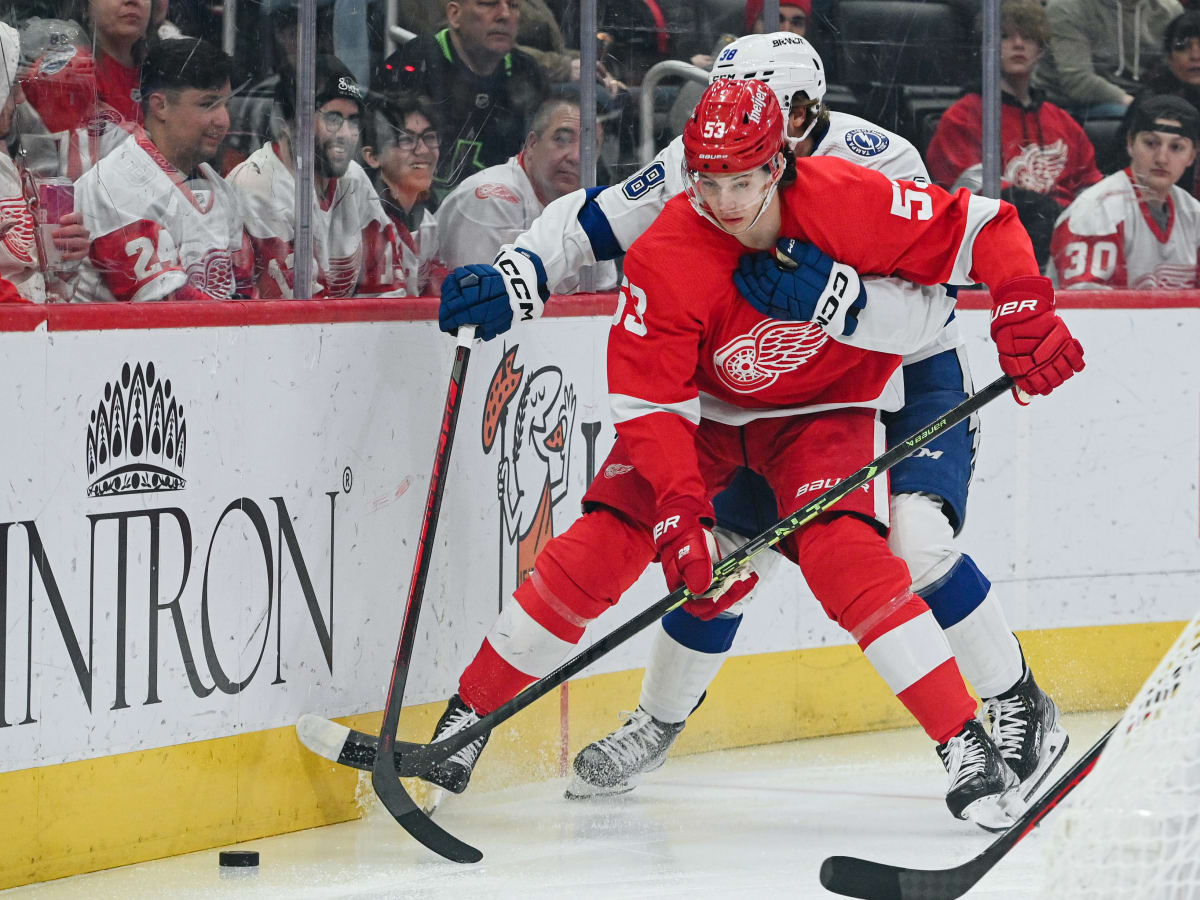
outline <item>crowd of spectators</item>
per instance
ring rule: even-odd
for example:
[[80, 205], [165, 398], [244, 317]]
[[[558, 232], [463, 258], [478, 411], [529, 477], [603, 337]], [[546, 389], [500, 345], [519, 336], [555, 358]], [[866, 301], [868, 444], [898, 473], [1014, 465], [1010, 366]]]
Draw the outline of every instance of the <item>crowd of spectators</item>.
[[[33, 301], [292, 298], [296, 292], [296, 110], [297, 0], [265, 0], [249, 6], [264, 28], [249, 54], [241, 34], [234, 59], [221, 50], [223, 8], [200, 0], [28, 0], [25, 16], [0, 26], [0, 275], [8, 282], [0, 296]], [[396, 27], [365, 56], [347, 43], [337, 3], [318, 0], [311, 283], [306, 295], [321, 298], [434, 294], [449, 267], [485, 260], [528, 226], [547, 202], [580, 188], [581, 43], [578, 0], [391, 0]], [[1200, 12], [1185, 12], [1177, 0], [1005, 0], [1002, 7], [1002, 196], [1016, 205], [1045, 268], [1066, 286], [1119, 282], [1077, 276], [1081, 221], [1100, 228], [1078, 205], [1102, 195], [1109, 211], [1124, 199], [1160, 239], [1122, 252], [1168, 258], [1186, 233], [1198, 187], [1191, 119], [1200, 96]], [[646, 70], [661, 59], [683, 59], [702, 75], [734, 35], [765, 30], [764, 0], [599, 0], [595, 72], [601, 180], [614, 162], [632, 169], [637, 96]], [[923, 152], [934, 179], [949, 189], [982, 190], [982, 99], [977, 86], [947, 109]], [[816, 40], [838, 39], [837, 6], [826, 0], [781, 0], [778, 28]], [[1178, 265], [1122, 267], [1129, 285], [1179, 286]], [[1114, 139], [1092, 143], [1084, 127], [1101, 116], [1120, 123]], [[384, 33], [381, 1], [361, 23], [376, 36]], [[660, 87], [670, 105], [688, 104], [690, 87]], [[601, 289], [616, 283], [610, 263], [598, 272]], [[1183, 163], [1169, 191], [1159, 183]], [[1098, 259], [1106, 242], [1087, 238]]]

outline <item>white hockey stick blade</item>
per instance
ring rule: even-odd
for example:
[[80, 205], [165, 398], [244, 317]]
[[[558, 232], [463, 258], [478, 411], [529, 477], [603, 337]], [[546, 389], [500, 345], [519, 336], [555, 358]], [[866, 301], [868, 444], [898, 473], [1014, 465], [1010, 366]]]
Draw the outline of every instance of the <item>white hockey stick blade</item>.
[[333, 762], [339, 762], [343, 747], [350, 733], [350, 729], [331, 720], [311, 714], [304, 714], [298, 721], [296, 725], [297, 736], [303, 745], [314, 753]]

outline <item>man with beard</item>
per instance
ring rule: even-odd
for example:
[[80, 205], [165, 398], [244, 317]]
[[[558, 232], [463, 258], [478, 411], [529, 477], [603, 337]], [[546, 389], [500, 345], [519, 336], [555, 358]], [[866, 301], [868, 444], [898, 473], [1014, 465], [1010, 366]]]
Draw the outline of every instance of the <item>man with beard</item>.
[[88, 257], [81, 264], [74, 299], [84, 301], [217, 300], [253, 296], [252, 255], [234, 191], [209, 165], [228, 129], [231, 61], [224, 52], [195, 38], [165, 40], [152, 47], [141, 67], [141, 102], [145, 125], [77, 180], [75, 203], [93, 237]]
[[[539, 107], [522, 151], [503, 164], [490, 167], [466, 179], [444, 200], [438, 213], [442, 260], [451, 268], [480, 259], [494, 257], [503, 245], [511, 243], [529, 228], [548, 203], [580, 188], [579, 152], [580, 148], [580, 108], [574, 101], [550, 98]], [[609, 260], [597, 264], [597, 289], [613, 288], [617, 282], [615, 263]], [[578, 288], [579, 276], [575, 273], [557, 285], [560, 292], [569, 293]]]
[[[355, 296], [404, 296], [403, 282], [396, 265], [396, 233], [366, 173], [353, 159], [358, 145], [366, 94], [348, 68], [333, 55], [322, 55], [317, 58], [314, 127], [314, 197], [312, 231], [314, 261], [312, 295], [327, 298]], [[295, 185], [295, 156], [294, 151], [296, 82], [293, 71], [282, 74], [275, 100], [282, 120], [273, 129], [280, 139], [265, 144], [227, 176], [241, 194], [247, 228], [254, 250], [256, 283], [263, 298], [292, 298], [294, 285]]]

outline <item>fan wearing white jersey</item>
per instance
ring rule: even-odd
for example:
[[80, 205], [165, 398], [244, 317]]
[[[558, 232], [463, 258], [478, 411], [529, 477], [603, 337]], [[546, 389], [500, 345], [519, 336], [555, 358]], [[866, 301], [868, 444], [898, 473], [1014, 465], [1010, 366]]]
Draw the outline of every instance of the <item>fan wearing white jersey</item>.
[[74, 300], [90, 301], [217, 300], [253, 296], [251, 248], [243, 226], [235, 192], [209, 165], [230, 126], [226, 106], [232, 62], [224, 52], [195, 38], [163, 40], [153, 46], [142, 66], [142, 101], [145, 125], [76, 181], [75, 201], [93, 238], [88, 256], [80, 266]]
[[[367, 174], [353, 158], [358, 145], [364, 109], [365, 92], [348, 68], [332, 54], [317, 57], [314, 129], [314, 191], [311, 225], [315, 265], [312, 295], [324, 298], [359, 296], [405, 296], [404, 274], [398, 265], [397, 234]], [[279, 141], [265, 144], [230, 172], [228, 179], [241, 192], [248, 230], [254, 249], [257, 285], [263, 298], [292, 298], [294, 293], [295, 167], [293, 146], [295, 81], [290, 71], [280, 81], [275, 97], [286, 123]]]
[[[931, 444], [929, 454], [909, 458], [892, 469], [890, 546], [911, 570], [913, 590], [924, 597], [948, 638], [963, 673], [984, 700], [994, 739], [1029, 796], [1061, 755], [1067, 743], [1054, 703], [1036, 684], [987, 579], [972, 560], [952, 545], [963, 522], [976, 440], [975, 422], [962, 424]], [[652, 223], [668, 199], [683, 189], [681, 139], [675, 140], [647, 166], [620, 185], [577, 192], [551, 204], [526, 234], [501, 250], [493, 266], [467, 266], [452, 273], [443, 285], [441, 327], [450, 332], [460, 324], [477, 324], [485, 340], [509, 328], [513, 317], [531, 319], [541, 306], [505, 289], [515, 279], [536, 280], [543, 298], [570, 270], [621, 254]], [[578, 754], [568, 797], [629, 791], [641, 773], [657, 768], [729, 652], [744, 602], [706, 622], [679, 609], [665, 616], [648, 665], [638, 710], [622, 728]], [[904, 355], [904, 407], [887, 417], [888, 442], [901, 441], [963, 399], [971, 388], [966, 358], [953, 316], [954, 296], [944, 288], [923, 288], [897, 279], [864, 277], [866, 303], [853, 326], [830, 336], [856, 347]], [[786, 132], [797, 156], [835, 155], [897, 178], [927, 179], [925, 167], [910, 142], [859, 118], [824, 108], [825, 77], [821, 60], [806, 40], [788, 33], [740, 37], [721, 52], [711, 78], [754, 78], [768, 83], [789, 113]], [[736, 277], [740, 291], [759, 311], [775, 318], [810, 320], [843, 266], [809, 245], [791, 272], [762, 257], [745, 257]], [[776, 503], [757, 475], [745, 474], [714, 501], [720, 525], [742, 535], [757, 534], [775, 521]]]
[[1051, 243], [1052, 258], [1048, 274], [1062, 288], [1192, 289], [1200, 285], [1197, 269], [1200, 240], [1200, 202], [1175, 183], [1194, 162], [1200, 137], [1200, 111], [1176, 95], [1159, 95], [1138, 107], [1126, 141], [1131, 164], [1082, 192], [1057, 220]]

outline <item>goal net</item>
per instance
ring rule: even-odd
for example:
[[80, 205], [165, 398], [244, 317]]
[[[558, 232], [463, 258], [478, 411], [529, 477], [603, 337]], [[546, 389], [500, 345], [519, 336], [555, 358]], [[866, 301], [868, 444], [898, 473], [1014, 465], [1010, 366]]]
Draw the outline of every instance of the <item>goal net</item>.
[[1075, 900], [1118, 897], [1122, 900], [1198, 900], [1200, 896], [1200, 613], [1186, 627], [1128, 708], [1092, 771], [1047, 823], [1045, 882], [1042, 896]]

